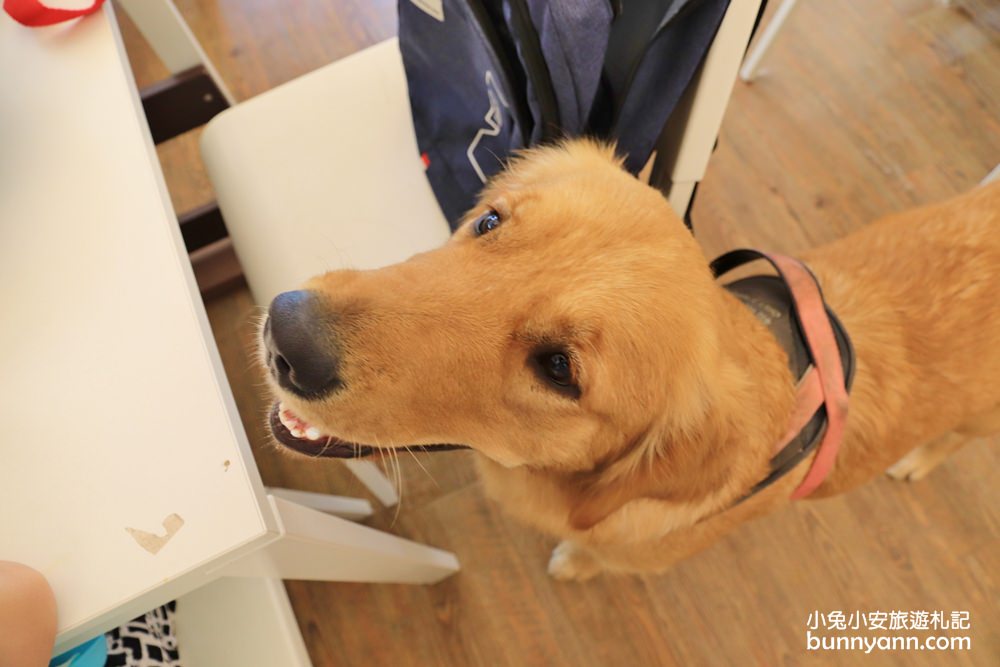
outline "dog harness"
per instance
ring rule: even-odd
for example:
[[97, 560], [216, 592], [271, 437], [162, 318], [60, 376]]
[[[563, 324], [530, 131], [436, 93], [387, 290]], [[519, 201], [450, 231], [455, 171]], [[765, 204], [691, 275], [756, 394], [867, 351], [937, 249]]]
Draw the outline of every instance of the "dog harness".
[[793, 499], [804, 498], [813, 492], [829, 475], [843, 437], [848, 405], [848, 394], [853, 378], [855, 363], [854, 351], [849, 337], [841, 322], [825, 303], [817, 280], [805, 264], [793, 258], [778, 254], [743, 249], [726, 253], [713, 261], [711, 267], [717, 278], [746, 263], [762, 259], [770, 263], [779, 275], [755, 276], [738, 280], [723, 287], [743, 302], [771, 332], [787, 354], [792, 375], [797, 379], [796, 402], [786, 433], [776, 445], [770, 463], [770, 473], [736, 503], [742, 502], [781, 478], [816, 449], [816, 455], [807, 475], [792, 494]]

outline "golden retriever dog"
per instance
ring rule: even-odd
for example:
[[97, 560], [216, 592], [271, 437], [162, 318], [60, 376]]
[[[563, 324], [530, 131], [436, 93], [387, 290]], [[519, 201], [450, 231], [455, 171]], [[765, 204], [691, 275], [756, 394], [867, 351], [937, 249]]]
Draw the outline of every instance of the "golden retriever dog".
[[[601, 571], [656, 572], [703, 548], [743, 521], [783, 506], [810, 466], [809, 458], [749, 500], [738, 502], [768, 471], [772, 449], [785, 432], [795, 399], [795, 384], [783, 349], [750, 310], [716, 281], [698, 244], [659, 193], [622, 170], [611, 148], [583, 140], [529, 151], [491, 181], [446, 246], [380, 270], [329, 272], [274, 300], [263, 330], [264, 352], [278, 400], [270, 423], [279, 442], [310, 455], [355, 456], [386, 448], [454, 443], [474, 448], [486, 491], [507, 511], [562, 540], [552, 554], [549, 572], [560, 579], [584, 579]], [[831, 473], [811, 498], [841, 493], [887, 470], [896, 479], [920, 479], [968, 438], [1000, 432], [1000, 182], [943, 203], [886, 218], [851, 236], [803, 255], [854, 342], [856, 366], [846, 433]]]

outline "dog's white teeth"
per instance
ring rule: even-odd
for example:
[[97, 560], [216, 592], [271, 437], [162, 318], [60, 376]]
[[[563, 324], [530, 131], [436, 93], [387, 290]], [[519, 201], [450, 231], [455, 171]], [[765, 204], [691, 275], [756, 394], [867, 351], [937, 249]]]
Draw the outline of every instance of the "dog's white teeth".
[[308, 424], [292, 411], [286, 408], [283, 403], [279, 403], [278, 408], [279, 419], [282, 425], [296, 438], [307, 438], [314, 441], [319, 440], [325, 436], [319, 429]]

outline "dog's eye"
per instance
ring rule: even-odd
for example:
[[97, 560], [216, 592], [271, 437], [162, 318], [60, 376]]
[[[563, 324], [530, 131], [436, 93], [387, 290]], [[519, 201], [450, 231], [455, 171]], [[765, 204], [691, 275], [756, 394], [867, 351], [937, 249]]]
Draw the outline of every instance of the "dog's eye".
[[501, 224], [501, 220], [500, 216], [496, 211], [491, 209], [479, 218], [473, 224], [473, 229], [476, 236], [481, 236], [493, 230]]
[[569, 357], [565, 354], [561, 352], [554, 352], [552, 353], [544, 354], [539, 360], [542, 369], [548, 378], [554, 383], [561, 386], [570, 386], [572, 383], [572, 370]]
[[530, 358], [530, 365], [538, 376], [547, 386], [568, 397], [575, 400], [580, 398], [581, 390], [576, 380], [571, 356], [565, 350], [549, 348], [536, 351]]

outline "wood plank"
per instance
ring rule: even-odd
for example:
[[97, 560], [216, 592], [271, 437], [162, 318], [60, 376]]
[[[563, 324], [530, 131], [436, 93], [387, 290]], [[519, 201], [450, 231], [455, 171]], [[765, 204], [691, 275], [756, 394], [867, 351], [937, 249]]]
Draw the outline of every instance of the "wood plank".
[[228, 233], [221, 212], [216, 204], [212, 202], [182, 213], [178, 217], [185, 246], [190, 253], [227, 237]]
[[233, 249], [231, 240], [227, 237], [193, 251], [189, 255], [197, 284], [203, 298], [212, 299], [245, 285], [245, 281], [237, 258]]

